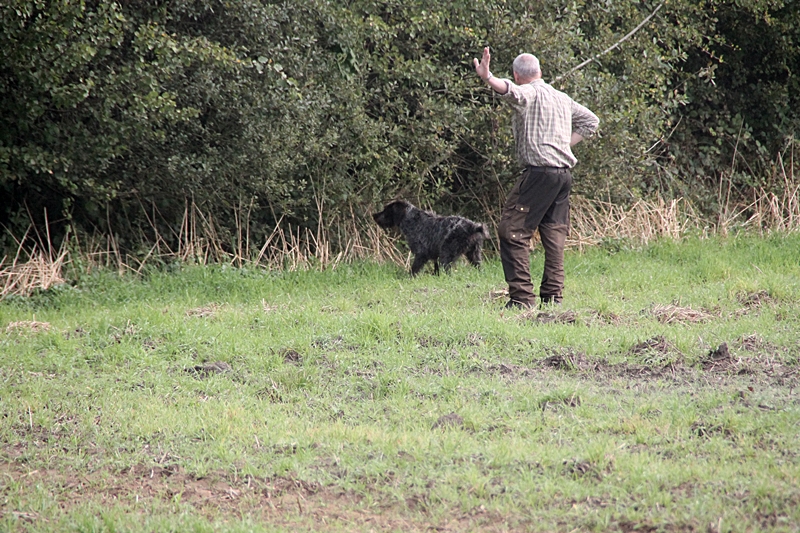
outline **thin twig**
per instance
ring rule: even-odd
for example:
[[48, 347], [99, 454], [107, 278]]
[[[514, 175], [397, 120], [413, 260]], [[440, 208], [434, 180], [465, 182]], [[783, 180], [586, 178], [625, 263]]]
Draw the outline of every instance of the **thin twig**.
[[574, 67], [566, 73], [555, 78], [551, 83], [557, 82], [569, 76], [586, 65], [594, 61], [618, 47], [618, 46], [631, 37], [643, 27], [648, 21], [652, 19], [655, 15], [663, 6], [665, 2], [663, 2], [657, 6], [654, 11], [632, 30], [609, 48]]

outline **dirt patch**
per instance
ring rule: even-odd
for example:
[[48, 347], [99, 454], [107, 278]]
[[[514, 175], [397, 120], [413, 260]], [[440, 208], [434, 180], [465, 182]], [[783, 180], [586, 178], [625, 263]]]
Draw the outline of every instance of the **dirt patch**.
[[232, 369], [231, 365], [222, 361], [206, 363], [200, 365], [185, 369], [186, 371], [199, 377], [208, 377], [212, 375], [230, 372]]
[[733, 367], [737, 367], [737, 363], [733, 358], [730, 353], [727, 343], [721, 343], [719, 347], [710, 351], [700, 362], [700, 364], [705, 371], [713, 371], [718, 372], [723, 371], [727, 372]]
[[764, 340], [761, 336], [756, 333], [749, 335], [745, 335], [738, 339], [738, 343], [741, 348], [749, 352], [755, 352], [763, 355], [775, 357], [781, 355], [782, 351], [781, 348], [776, 345]]
[[562, 474], [566, 475], [575, 479], [586, 477], [590, 477], [598, 480], [602, 480], [602, 472], [598, 465], [589, 461], [577, 459], [563, 461]]
[[[663, 526], [657, 526], [645, 522], [621, 521], [618, 523], [619, 529], [622, 533], [654, 533], [663, 529]], [[689, 529], [693, 531], [695, 529]], [[710, 528], [709, 531], [713, 531]]]
[[[510, 363], [500, 363], [498, 364], [490, 365], [486, 367], [486, 372], [493, 373], [498, 373], [504, 376], [511, 377], [527, 377], [537, 372], [536, 369], [531, 368], [519, 365], [515, 365]], [[480, 373], [480, 366], [476, 370]]]
[[699, 420], [698, 422], [693, 423], [690, 429], [692, 433], [699, 437], [709, 438], [715, 436], [722, 436], [729, 439], [735, 438], [732, 430], [720, 424], [708, 424]]
[[605, 362], [589, 359], [585, 353], [568, 350], [555, 352], [551, 350], [545, 350], [551, 355], [541, 360], [541, 367], [567, 371], [585, 371], [585, 372], [597, 370]]
[[682, 354], [673, 343], [669, 342], [664, 336], [654, 336], [631, 347], [628, 353], [634, 356], [646, 358], [651, 358], [654, 356], [666, 356], [673, 355], [682, 356]]
[[420, 347], [425, 348], [429, 348], [446, 346], [446, 343], [441, 340], [434, 337], [428, 336], [419, 336], [416, 340]]
[[[405, 531], [413, 532], [481, 530], [490, 532], [511, 531], [525, 531], [524, 527], [514, 525], [520, 521], [478, 508], [465, 512], [456, 507], [431, 519], [425, 513], [429, 496], [424, 492], [403, 501], [376, 493], [364, 504], [364, 496], [340, 487], [289, 477], [258, 478], [250, 476], [241, 477], [218, 471], [202, 477], [185, 472], [179, 465], [136, 465], [122, 469], [77, 473], [70, 470], [31, 469], [16, 462], [0, 463], [0, 476], [13, 482], [22, 492], [43, 491], [49, 493], [63, 513], [90, 503], [100, 503], [107, 506], [158, 508], [158, 504], [190, 506], [201, 515], [213, 520], [241, 520], [244, 516], [275, 527], [292, 527], [316, 531], [341, 530], [342, 524], [349, 524], [352, 530]], [[40, 520], [43, 516], [27, 509], [2, 508], [0, 512], [0, 520], [9, 517], [27, 521]]]
[[768, 291], [764, 290], [760, 290], [752, 293], [741, 293], [736, 297], [740, 304], [749, 309], [755, 308], [759, 308], [767, 304], [771, 304], [777, 301], [770, 295]]
[[344, 338], [340, 335], [330, 337], [321, 337], [313, 340], [311, 344], [312, 347], [322, 349], [335, 349], [341, 347], [343, 344]]
[[623, 323], [623, 318], [616, 314], [612, 312], [608, 312], [592, 311], [591, 315], [590, 322], [597, 322], [604, 325], [618, 326]]
[[519, 319], [530, 321], [539, 324], [575, 324], [578, 315], [573, 311], [555, 312], [542, 312], [535, 310], [527, 311], [519, 315]]
[[81, 338], [86, 336], [87, 332], [81, 327], [78, 327], [73, 330], [64, 333], [64, 339], [69, 340], [75, 338]]
[[283, 362], [290, 364], [295, 364], [297, 365], [302, 363], [303, 359], [302, 355], [296, 351], [291, 349], [287, 349], [282, 352]]
[[679, 350], [662, 336], [657, 336], [632, 346], [627, 353], [641, 359], [639, 364], [627, 362], [612, 364], [605, 359], [590, 358], [582, 352], [571, 350], [546, 350], [547, 356], [527, 366], [505, 362], [473, 368], [471, 372], [481, 372], [500, 375], [503, 379], [512, 380], [528, 379], [543, 375], [550, 371], [558, 371], [571, 373], [580, 378], [596, 381], [624, 378], [640, 380], [647, 379], [666, 379], [682, 383], [705, 380], [704, 374], [712, 373], [719, 379], [749, 375], [751, 380], [760, 381], [764, 379], [777, 386], [796, 386], [800, 380], [800, 365], [784, 362], [774, 356], [762, 355], [741, 359], [733, 356], [725, 343], [702, 358], [696, 363], [687, 363]]
[[441, 429], [460, 429], [464, 427], [464, 421], [462, 417], [454, 412], [449, 413], [451, 414], [441, 416], [432, 426], [432, 430]]
[[475, 333], [470, 333], [464, 341], [461, 343], [466, 346], [481, 346], [485, 344], [485, 340], [481, 334]]
[[572, 408], [580, 406], [582, 402], [580, 396], [573, 394], [572, 395], [559, 397], [553, 396], [546, 397], [539, 402], [539, 405], [542, 410], [546, 410], [550, 407], [556, 408], [561, 407], [570, 407]]

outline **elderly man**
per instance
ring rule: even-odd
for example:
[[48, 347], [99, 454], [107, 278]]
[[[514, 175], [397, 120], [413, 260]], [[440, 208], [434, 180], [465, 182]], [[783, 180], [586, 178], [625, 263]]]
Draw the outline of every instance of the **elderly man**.
[[595, 132], [599, 123], [598, 117], [588, 109], [543, 81], [538, 59], [530, 54], [520, 54], [513, 62], [513, 81], [493, 77], [490, 68], [491, 54], [487, 46], [480, 62], [474, 58], [476, 73], [498, 94], [511, 105], [513, 110], [512, 125], [518, 160], [525, 168], [507, 198], [498, 228], [501, 258], [510, 298], [507, 308], [532, 308], [536, 302], [530, 275], [530, 239], [534, 230], [538, 228], [545, 254], [544, 270], [539, 292], [541, 303], [561, 304], [564, 284], [564, 248], [569, 229], [569, 195], [572, 183], [571, 170], [577, 161], [570, 148]]

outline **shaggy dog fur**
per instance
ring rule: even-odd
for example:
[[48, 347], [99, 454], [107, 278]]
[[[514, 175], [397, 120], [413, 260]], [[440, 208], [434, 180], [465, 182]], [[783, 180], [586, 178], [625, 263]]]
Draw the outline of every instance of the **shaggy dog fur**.
[[389, 203], [381, 212], [372, 215], [378, 225], [386, 229], [397, 227], [402, 233], [415, 257], [411, 269], [411, 275], [417, 274], [428, 260], [434, 261], [434, 272], [438, 274], [440, 261], [445, 271], [449, 271], [452, 264], [460, 255], [464, 255], [472, 265], [479, 266], [481, 262], [481, 251], [483, 240], [490, 237], [485, 226], [460, 216], [442, 216], [420, 209], [405, 201], [400, 200]]

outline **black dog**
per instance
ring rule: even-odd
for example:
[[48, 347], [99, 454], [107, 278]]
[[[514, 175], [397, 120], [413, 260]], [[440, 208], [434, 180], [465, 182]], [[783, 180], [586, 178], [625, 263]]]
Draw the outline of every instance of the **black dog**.
[[459, 216], [441, 216], [420, 209], [405, 201], [400, 200], [389, 203], [381, 212], [372, 215], [377, 224], [384, 228], [399, 227], [415, 257], [411, 269], [411, 275], [417, 274], [428, 260], [434, 260], [434, 272], [438, 274], [440, 260], [445, 271], [449, 271], [452, 264], [460, 255], [464, 255], [472, 265], [479, 266], [481, 262], [481, 251], [483, 240], [489, 237], [488, 231], [484, 225]]

